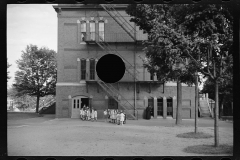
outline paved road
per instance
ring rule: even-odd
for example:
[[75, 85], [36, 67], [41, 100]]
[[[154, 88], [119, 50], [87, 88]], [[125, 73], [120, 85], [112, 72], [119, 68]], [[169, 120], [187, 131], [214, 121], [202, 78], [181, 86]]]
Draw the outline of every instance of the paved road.
[[[93, 155], [98, 156], [113, 156], [117, 155], [122, 156], [156, 156], [192, 156], [197, 155], [183, 152], [183, 149], [188, 146], [200, 144], [205, 144], [212, 145], [214, 141], [214, 138], [206, 139], [191, 139], [177, 138], [176, 135], [182, 133], [190, 132], [194, 130], [193, 125], [195, 120], [183, 120], [184, 125], [180, 127], [174, 126], [175, 120], [169, 119], [157, 119], [132, 121], [128, 120], [126, 125], [120, 126], [101, 121], [95, 122], [82, 121], [78, 119], [68, 119], [70, 118], [56, 119], [50, 115], [44, 115], [44, 117], [27, 117], [27, 119], [22, 118], [17, 120], [9, 117], [8, 122], [8, 155], [13, 156], [36, 156], [40, 155], [45, 156], [55, 156], [53, 155], [64, 156], [72, 155], [81, 156], [89, 156]], [[232, 123], [220, 121], [220, 143], [232, 145], [233, 143], [233, 130]], [[209, 119], [199, 119], [199, 130], [213, 135], [213, 120]]]

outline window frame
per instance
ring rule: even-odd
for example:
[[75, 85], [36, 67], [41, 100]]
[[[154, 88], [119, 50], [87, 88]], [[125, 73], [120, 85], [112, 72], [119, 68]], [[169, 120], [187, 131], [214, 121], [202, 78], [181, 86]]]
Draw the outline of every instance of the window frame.
[[[89, 69], [90, 71], [90, 80], [95, 80], [95, 70], [96, 64], [95, 63], [95, 59], [90, 59], [89, 61], [90, 65]], [[94, 65], [92, 67], [92, 61]]]
[[[99, 37], [99, 41], [105, 41], [105, 25], [104, 21], [99, 21], [98, 24], [99, 24], [98, 27]], [[101, 24], [103, 24], [103, 26], [100, 31], [100, 28]], [[103, 40], [100, 39], [101, 37], [102, 39]], [[101, 33], [102, 33], [102, 34], [101, 35]]]
[[[95, 21], [90, 21], [89, 24], [90, 40], [93, 41], [97, 40], [96, 39], [95, 32], [96, 34], [96, 25]], [[92, 31], [92, 29], [91, 24], [95, 24], [93, 25], [94, 27], [94, 31]]]
[[[87, 39], [87, 25], [86, 21], [81, 21], [80, 25], [81, 33], [81, 41], [85, 42]], [[82, 27], [84, 23], [85, 27]], [[83, 32], [83, 28], [85, 28], [84, 30]]]
[[[87, 66], [86, 68], [87, 60], [86, 59], [82, 59], [80, 60], [81, 64], [81, 78], [80, 76], [81, 80], [86, 80], [86, 72]], [[82, 62], [86, 63], [85, 64], [84, 68], [86, 69], [83, 69], [83, 63]]]

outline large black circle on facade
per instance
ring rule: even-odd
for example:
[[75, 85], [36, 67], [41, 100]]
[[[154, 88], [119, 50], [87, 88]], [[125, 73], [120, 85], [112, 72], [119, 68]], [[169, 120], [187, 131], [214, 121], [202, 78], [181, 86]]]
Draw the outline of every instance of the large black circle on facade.
[[96, 71], [99, 78], [100, 79], [104, 82], [107, 83], [115, 83], [122, 79], [123, 75], [124, 77], [125, 69], [125, 64], [122, 59], [118, 56], [113, 54], [109, 54], [102, 56], [98, 61], [96, 65]]

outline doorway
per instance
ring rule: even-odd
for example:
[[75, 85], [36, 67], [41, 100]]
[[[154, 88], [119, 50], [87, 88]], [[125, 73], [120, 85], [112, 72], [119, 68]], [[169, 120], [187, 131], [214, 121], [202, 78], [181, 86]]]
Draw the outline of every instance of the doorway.
[[90, 107], [89, 104], [89, 98], [81, 98], [81, 107], [82, 109], [85, 104], [85, 107]]
[[85, 96], [79, 96], [72, 98], [72, 111], [71, 118], [80, 118], [80, 110], [84, 105], [89, 107], [89, 98]]
[[157, 101], [157, 116], [159, 116], [163, 117], [163, 98], [158, 98]]
[[171, 98], [167, 98], [167, 116], [169, 116], [173, 117], [173, 99]]

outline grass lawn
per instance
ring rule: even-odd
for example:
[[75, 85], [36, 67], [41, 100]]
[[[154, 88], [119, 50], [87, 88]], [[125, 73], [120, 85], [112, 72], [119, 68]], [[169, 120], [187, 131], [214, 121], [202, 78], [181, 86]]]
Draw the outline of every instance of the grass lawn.
[[197, 132], [195, 135], [195, 132], [190, 132], [186, 133], [178, 134], [177, 137], [182, 138], [193, 138], [197, 139], [206, 138], [212, 138], [213, 136], [213, 135], [201, 132]]
[[189, 153], [206, 154], [233, 154], [233, 146], [231, 146], [223, 144], [224, 145], [218, 145], [220, 146], [216, 147], [213, 145], [203, 145], [189, 146], [182, 151]]

